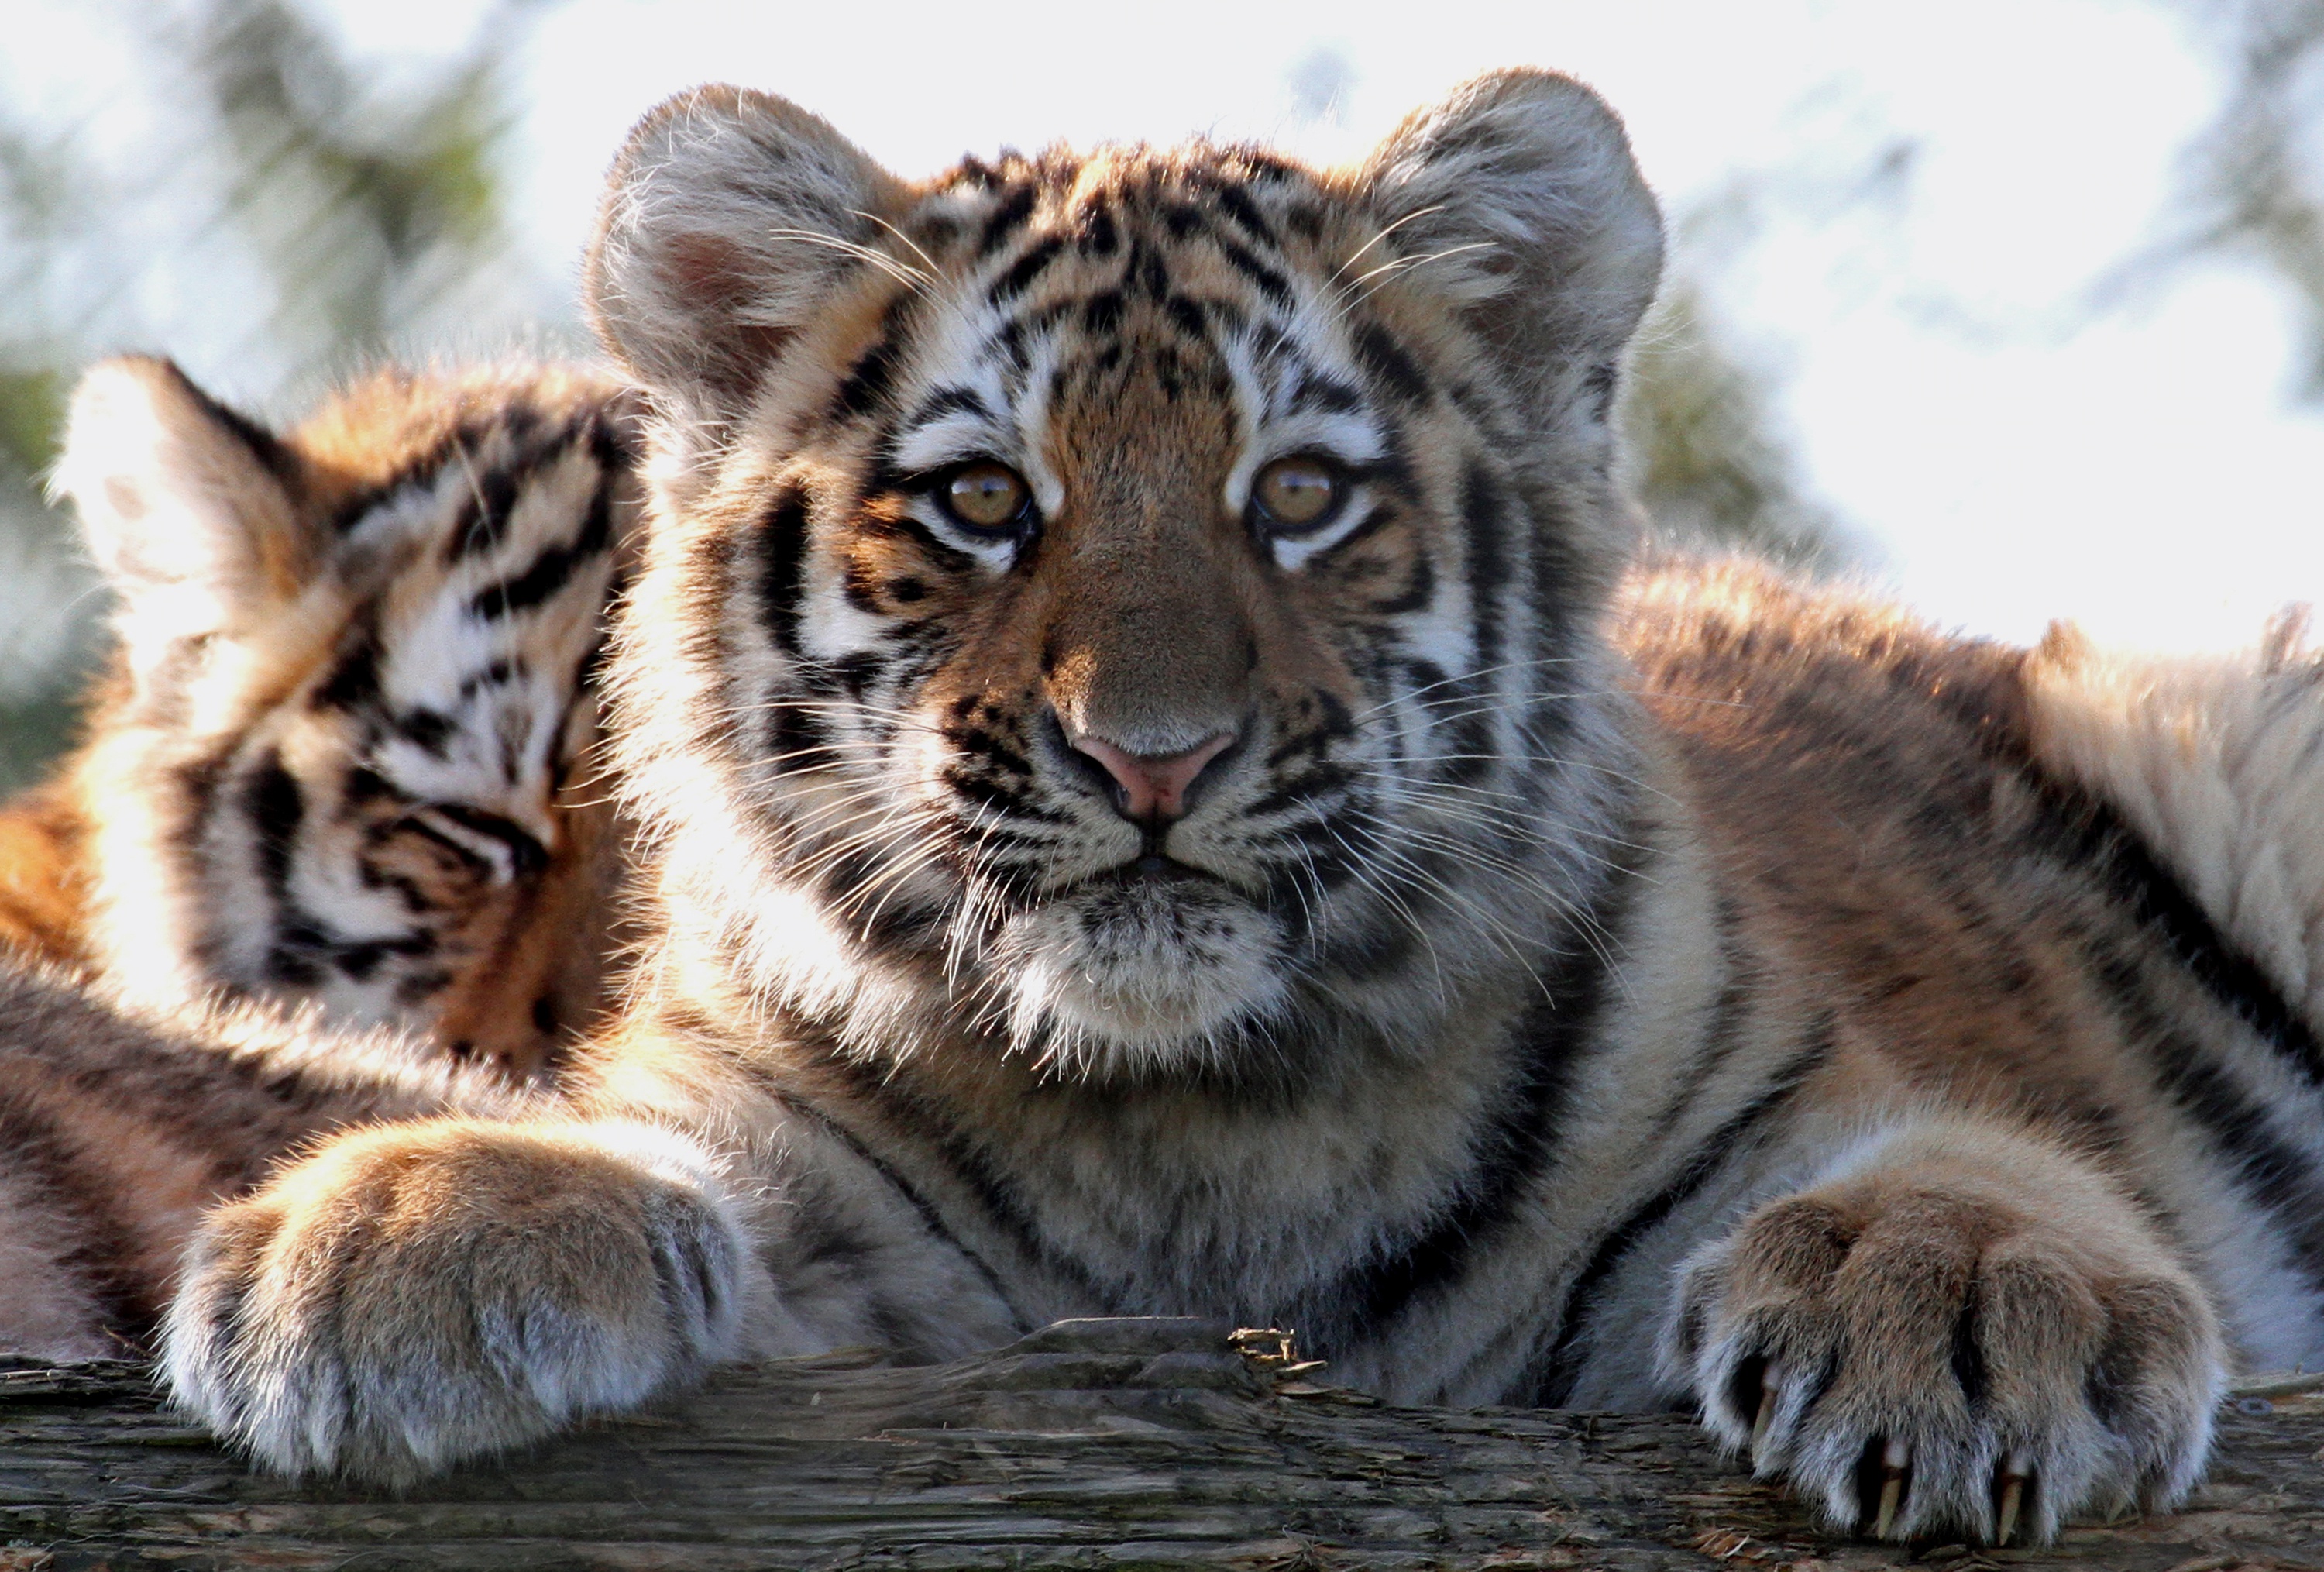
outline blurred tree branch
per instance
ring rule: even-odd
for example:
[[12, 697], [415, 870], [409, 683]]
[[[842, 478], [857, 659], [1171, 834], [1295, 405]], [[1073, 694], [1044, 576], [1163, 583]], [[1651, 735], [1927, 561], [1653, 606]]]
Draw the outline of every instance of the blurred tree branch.
[[2292, 291], [2300, 310], [2303, 338], [2295, 392], [2305, 401], [2324, 401], [2324, 0], [2170, 0], [2225, 67], [2226, 88], [2212, 120], [2181, 153], [2174, 188], [2154, 224], [2159, 236], [2101, 275], [2089, 291], [2086, 308], [2094, 313], [2116, 308], [2129, 297], [2168, 284], [2192, 264], [2227, 256], [2257, 261]]

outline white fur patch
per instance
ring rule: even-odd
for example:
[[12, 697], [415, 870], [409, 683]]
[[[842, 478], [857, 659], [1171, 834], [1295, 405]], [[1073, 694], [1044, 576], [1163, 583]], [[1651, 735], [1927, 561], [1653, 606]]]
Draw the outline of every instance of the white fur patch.
[[1008, 922], [995, 945], [994, 966], [1006, 980], [1010, 1034], [1019, 1044], [1043, 1042], [1047, 1056], [1092, 1068], [1165, 1067], [1204, 1058], [1213, 1037], [1239, 1021], [1265, 1016], [1280, 1006], [1286, 994], [1278, 940], [1273, 921], [1229, 892], [1186, 885], [1133, 883], [1054, 900]]

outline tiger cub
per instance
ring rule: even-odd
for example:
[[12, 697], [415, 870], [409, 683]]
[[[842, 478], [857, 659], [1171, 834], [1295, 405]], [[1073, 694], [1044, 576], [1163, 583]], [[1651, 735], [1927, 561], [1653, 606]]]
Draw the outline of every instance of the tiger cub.
[[166, 1320], [166, 1369], [179, 1398], [273, 1467], [398, 1481], [645, 1399], [721, 1359], [876, 1342], [936, 1360], [1069, 1316], [1169, 1312], [1296, 1327], [1343, 1382], [1404, 1401], [1692, 1407], [1760, 1471], [1874, 1534], [2046, 1538], [2074, 1513], [2181, 1499], [2202, 1470], [2225, 1372], [2324, 1358], [2324, 1076], [2310, 1023], [2144, 847], [2137, 823], [2051, 767], [2061, 711], [2024, 653], [1945, 639], [1892, 610], [1724, 570], [1650, 572], [1615, 599], [1632, 535], [1614, 493], [1609, 410], [1661, 259], [1660, 221], [1612, 113], [1568, 79], [1517, 70], [1473, 80], [1342, 170], [1211, 143], [1005, 157], [906, 183], [793, 105], [726, 87], [681, 95], [643, 122], [616, 165], [586, 280], [599, 332], [649, 391], [652, 529], [612, 658], [616, 772], [641, 828], [651, 929], [623, 1012], [532, 1114], [379, 1124], [342, 1139], [205, 1221]]
[[594, 682], [606, 607], [636, 515], [632, 413], [616, 382], [585, 368], [511, 365], [439, 374], [388, 371], [355, 384], [280, 438], [208, 398], [168, 361], [124, 357], [89, 372], [75, 399], [59, 480], [117, 598], [118, 650], [81, 748], [50, 782], [0, 812], [0, 935], [42, 960], [82, 967], [138, 999], [169, 1005], [213, 995], [318, 1008], [327, 1022], [410, 1028], [521, 1077], [596, 1011], [619, 846], [591, 757], [598, 726]]

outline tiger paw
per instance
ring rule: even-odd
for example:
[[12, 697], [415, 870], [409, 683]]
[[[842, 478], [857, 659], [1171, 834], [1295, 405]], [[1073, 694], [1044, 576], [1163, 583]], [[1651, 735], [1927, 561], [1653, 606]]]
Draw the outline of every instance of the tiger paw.
[[2080, 1160], [2018, 1137], [1962, 1124], [1923, 1128], [1875, 1143], [1825, 1182], [1761, 1207], [1685, 1263], [1661, 1352], [1666, 1376], [1692, 1389], [1708, 1426], [1765, 1478], [1787, 1478], [1833, 1527], [1890, 1540], [1965, 1534], [1992, 1543], [2048, 1540], [2071, 1515], [2175, 1503], [2201, 1475], [2224, 1373], [2219, 1335], [2208, 1299], [2129, 1201]]
[[635, 1125], [512, 1126], [447, 1122], [381, 1127], [345, 1136], [254, 1194], [210, 1215], [189, 1251], [180, 1288], [165, 1320], [163, 1371], [180, 1403], [273, 1469], [401, 1484], [470, 1456], [521, 1445], [588, 1413], [620, 1410], [694, 1374], [727, 1352], [736, 1335], [748, 1250], [705, 1155], [678, 1136]]

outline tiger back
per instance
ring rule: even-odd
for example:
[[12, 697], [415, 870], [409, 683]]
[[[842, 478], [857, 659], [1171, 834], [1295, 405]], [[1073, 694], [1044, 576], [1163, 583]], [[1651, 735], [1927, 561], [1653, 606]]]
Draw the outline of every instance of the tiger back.
[[168, 361], [124, 357], [96, 367], [77, 393], [59, 481], [116, 597], [117, 649], [74, 756], [0, 817], [0, 934], [36, 958], [80, 967], [136, 999], [167, 1004], [219, 996], [315, 1009], [340, 1025], [405, 1027], [520, 1077], [533, 1072], [596, 1012], [614, 935], [619, 833], [591, 761], [598, 732], [595, 675], [607, 609], [632, 532], [632, 415], [616, 382], [586, 368], [511, 364], [439, 373], [386, 370], [343, 390], [288, 434], [277, 436], [207, 396]]

